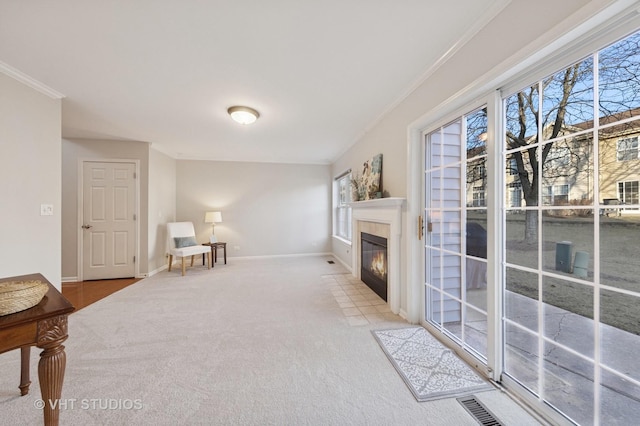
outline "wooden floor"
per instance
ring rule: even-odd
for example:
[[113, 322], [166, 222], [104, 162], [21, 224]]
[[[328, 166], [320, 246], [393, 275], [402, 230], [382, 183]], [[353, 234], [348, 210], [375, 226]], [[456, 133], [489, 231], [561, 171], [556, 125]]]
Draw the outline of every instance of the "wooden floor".
[[126, 278], [124, 279], [98, 280], [77, 282], [72, 282], [62, 283], [62, 294], [70, 301], [77, 311], [122, 289], [140, 280], [135, 278]]

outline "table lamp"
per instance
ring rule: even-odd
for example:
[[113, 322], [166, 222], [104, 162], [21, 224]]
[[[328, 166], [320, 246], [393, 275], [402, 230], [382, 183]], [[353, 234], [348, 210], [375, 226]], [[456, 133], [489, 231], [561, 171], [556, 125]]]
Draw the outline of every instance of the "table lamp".
[[216, 222], [217, 223], [221, 223], [222, 221], [222, 216], [220, 211], [209, 211], [211, 212], [206, 212], [205, 217], [205, 223], [211, 223], [212, 225], [212, 233], [210, 237], [210, 243], [214, 243], [217, 242], [217, 238], [216, 238], [214, 230]]

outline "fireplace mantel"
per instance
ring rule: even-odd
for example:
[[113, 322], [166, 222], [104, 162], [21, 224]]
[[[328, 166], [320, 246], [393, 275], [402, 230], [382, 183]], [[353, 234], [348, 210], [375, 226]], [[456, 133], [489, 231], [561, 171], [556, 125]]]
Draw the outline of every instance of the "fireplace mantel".
[[397, 207], [401, 209], [405, 203], [405, 198], [393, 197], [386, 198], [382, 198], [360, 201], [348, 203], [353, 209], [370, 208], [393, 207]]
[[352, 209], [352, 274], [360, 279], [361, 245], [360, 241], [361, 223], [368, 222], [389, 225], [388, 246], [388, 303], [392, 312], [396, 314], [400, 314], [400, 284], [401, 274], [400, 261], [402, 229], [402, 212], [406, 202], [405, 198], [392, 197], [353, 202], [349, 204]]

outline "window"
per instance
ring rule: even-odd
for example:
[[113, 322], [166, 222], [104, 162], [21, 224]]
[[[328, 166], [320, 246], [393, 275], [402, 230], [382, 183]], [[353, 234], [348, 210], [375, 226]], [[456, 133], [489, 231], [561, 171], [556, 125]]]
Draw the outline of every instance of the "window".
[[349, 171], [335, 179], [335, 210], [334, 231], [334, 235], [351, 242], [351, 209], [349, 206], [349, 202], [351, 202], [351, 172]]
[[522, 207], [522, 187], [520, 182], [514, 182], [509, 184], [508, 185], [508, 198], [507, 203], [508, 207]]
[[633, 160], [638, 159], [638, 136], [634, 137], [626, 138], [618, 140], [617, 145], [617, 160], [622, 161]]
[[551, 185], [543, 187], [543, 205], [563, 205], [568, 203], [569, 185], [565, 184], [565, 185]]
[[[636, 227], [638, 210], [628, 209], [637, 207], [640, 197], [640, 162], [638, 147], [640, 129], [640, 31], [570, 64], [560, 65], [554, 74], [541, 75], [503, 92], [502, 162], [504, 166], [505, 203], [501, 241], [488, 241], [503, 244], [501, 258], [488, 260], [497, 266], [501, 261], [502, 309], [502, 382], [543, 409], [550, 406], [577, 424], [600, 424], [633, 423], [640, 412], [640, 401], [627, 395], [640, 395], [640, 371], [630, 369], [624, 354], [640, 351], [640, 289], [637, 284], [640, 273], [640, 258], [628, 254], [640, 250], [640, 229]], [[600, 207], [598, 199], [604, 204], [620, 200], [628, 211], [614, 219], [592, 213]], [[581, 325], [570, 331], [565, 328], [569, 317]], [[511, 175], [513, 157], [520, 166], [518, 177]], [[634, 336], [629, 344], [620, 337]]]
[[626, 182], [618, 182], [618, 192], [619, 196], [618, 199], [622, 201], [623, 204], [638, 204], [639, 200], [639, 181], [630, 181]]
[[485, 191], [483, 186], [475, 186], [477, 187], [473, 187], [473, 207], [484, 207], [486, 206], [485, 197]]

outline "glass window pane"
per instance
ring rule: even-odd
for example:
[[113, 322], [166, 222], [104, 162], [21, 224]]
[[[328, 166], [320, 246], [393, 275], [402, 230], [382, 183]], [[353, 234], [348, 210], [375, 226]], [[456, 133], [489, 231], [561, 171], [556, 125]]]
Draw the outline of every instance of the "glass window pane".
[[426, 189], [429, 201], [428, 207], [431, 209], [438, 209], [443, 208], [443, 199], [442, 178], [442, 174], [441, 170], [437, 169], [437, 170], [430, 171], [425, 174], [425, 181]]
[[438, 325], [442, 325], [443, 319], [443, 314], [442, 316], [443, 309], [441, 305], [442, 297], [442, 293], [432, 288], [428, 288], [427, 294], [431, 296], [426, 300], [430, 303], [427, 304], [428, 308], [430, 305], [430, 311], [428, 311], [428, 317], [430, 321]]
[[533, 331], [538, 331], [538, 275], [517, 269], [508, 267], [506, 270], [506, 288], [504, 305], [506, 318], [527, 328]]
[[460, 299], [462, 295], [461, 288], [461, 257], [457, 255], [442, 252], [442, 285], [443, 291], [454, 297]]
[[466, 125], [467, 133], [466, 138], [467, 144], [467, 158], [470, 159], [487, 154], [486, 153], [487, 127], [487, 112], [486, 107], [467, 116], [466, 117]]
[[426, 276], [427, 283], [434, 287], [438, 289], [442, 289], [442, 272], [441, 257], [442, 253], [441, 250], [433, 248], [426, 248], [426, 259], [427, 263], [426, 267], [428, 272]]
[[603, 369], [601, 377], [600, 396], [601, 402], [600, 407], [600, 425], [626, 425], [631, 423], [631, 419], [640, 419], [640, 401], [637, 397], [640, 393], [640, 386], [634, 384], [617, 375]]
[[508, 322], [505, 322], [505, 336], [504, 357], [505, 373], [512, 377], [529, 389], [532, 393], [537, 394], [539, 391], [539, 377], [538, 370], [539, 354], [538, 344], [539, 346], [538, 336]]
[[[487, 355], [487, 318], [486, 314], [465, 306], [466, 311], [466, 315], [464, 333], [464, 340], [465, 344], [472, 348], [486, 359]], [[486, 296], [484, 298], [486, 301]]]
[[[470, 292], [474, 290], [478, 292], [482, 290], [482, 294], [486, 297], [487, 279], [487, 265], [486, 261], [472, 258], [466, 258], [466, 282], [467, 296], [469, 296]], [[484, 306], [486, 309], [486, 303], [478, 306]]]
[[468, 213], [466, 227], [466, 253], [467, 255], [485, 259], [487, 258], [487, 224], [486, 211], [471, 211]]
[[543, 215], [543, 254], [544, 270], [558, 273], [571, 274], [582, 279], [593, 281], [594, 239], [594, 230], [593, 217], [580, 218], [573, 216], [561, 216], [565, 210], [544, 210]]
[[592, 214], [592, 209], [588, 208], [592, 203], [594, 179], [592, 133], [568, 139], [563, 139], [543, 145], [542, 151], [543, 167], [542, 185], [543, 189], [542, 198], [542, 205], [565, 206], [576, 206], [576, 209], [561, 210], [563, 216], [587, 216]]
[[593, 376], [594, 367], [592, 362], [587, 361], [575, 355], [552, 343], [545, 341], [544, 346], [545, 359], [544, 366], [544, 389], [545, 399], [549, 401], [566, 415], [579, 424], [593, 424], [594, 415], [593, 404], [594, 381]]
[[443, 324], [445, 329], [460, 342], [462, 342], [462, 328], [461, 324], [462, 316], [462, 306], [460, 302], [445, 294], [444, 296], [444, 313]]
[[487, 188], [486, 156], [469, 161], [467, 164], [466, 177], [466, 207], [486, 207], [486, 197], [485, 192]]
[[[600, 316], [602, 339], [602, 346], [604, 353], [602, 357], [604, 363], [625, 373], [640, 381], [640, 365], [628, 366], [623, 359], [640, 350], [640, 308], [640, 295], [635, 296], [602, 289], [600, 300]], [[614, 337], [620, 339], [614, 344]], [[605, 346], [606, 342], [614, 346]]]
[[447, 167], [442, 170], [442, 189], [441, 193], [442, 201], [443, 208], [459, 208], [461, 205], [461, 190], [462, 186], [461, 181], [461, 173], [459, 164], [452, 167]]
[[538, 201], [537, 186], [535, 185], [534, 172], [537, 166], [537, 148], [533, 148], [511, 152], [507, 154], [507, 159], [505, 179], [506, 191], [505, 201], [507, 208], [520, 208], [524, 206], [538, 206]]
[[506, 143], [506, 148], [509, 150], [527, 146], [538, 142], [538, 118], [535, 113], [538, 109], [539, 84], [536, 84], [528, 88], [505, 99], [504, 103], [505, 113]]
[[537, 229], [537, 211], [528, 210], [526, 211], [516, 211], [512, 212], [506, 216], [506, 261], [511, 264], [536, 268], [538, 267], [538, 236], [530, 237], [527, 241], [525, 237], [525, 225], [527, 221], [532, 222]]
[[458, 253], [462, 253], [462, 240], [461, 217], [461, 212], [457, 211], [444, 211], [443, 214], [442, 229], [443, 249]]
[[442, 131], [442, 165], [445, 166], [461, 162], [462, 129], [461, 122], [462, 121], [458, 120], [444, 127]]
[[441, 130], [430, 133], [427, 137], [427, 143], [426, 145], [427, 149], [425, 149], [426, 160], [425, 164], [427, 164], [432, 168], [437, 168], [442, 166], [442, 144], [443, 136]]
[[636, 33], [618, 42], [599, 52], [599, 105], [601, 124], [609, 120], [616, 120], [640, 114], [640, 65], [640, 33]]
[[640, 257], [636, 254], [640, 252], [640, 226], [638, 219], [630, 216], [616, 217], [610, 217], [602, 216], [601, 220], [600, 233], [600, 259], [601, 283], [607, 285], [640, 293]]
[[543, 140], [551, 140], [568, 134], [582, 131], [593, 126], [593, 58], [589, 57], [581, 62], [570, 66], [549, 77], [542, 82], [543, 92], [543, 104], [541, 117], [543, 128]]
[[[594, 349], [594, 339], [595, 329], [593, 319], [593, 287], [550, 277], [543, 277], [543, 297], [544, 335], [550, 339], [593, 359]], [[581, 336], [577, 340], [576, 336]]]

